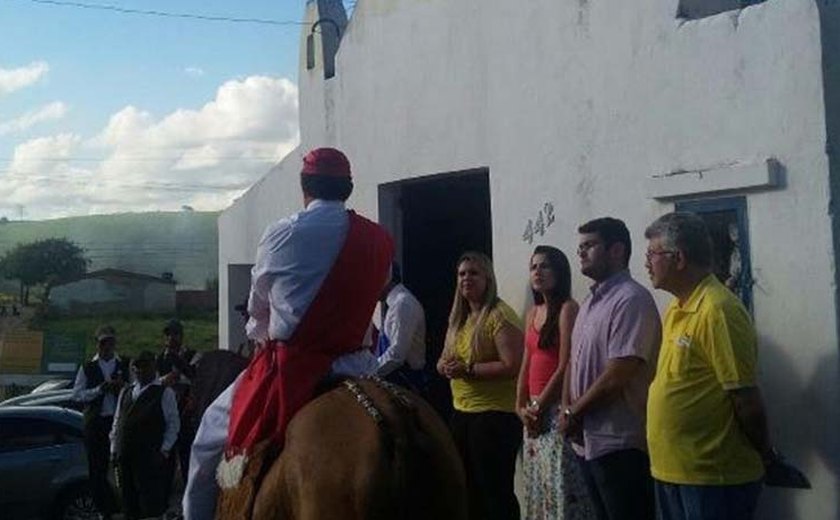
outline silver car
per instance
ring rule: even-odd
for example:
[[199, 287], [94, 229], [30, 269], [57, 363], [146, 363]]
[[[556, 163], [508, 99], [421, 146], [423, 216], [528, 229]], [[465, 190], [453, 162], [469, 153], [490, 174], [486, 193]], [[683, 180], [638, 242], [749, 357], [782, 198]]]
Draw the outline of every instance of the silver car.
[[98, 517], [91, 498], [88, 486], [88, 470], [82, 432], [82, 415], [77, 411], [54, 407], [9, 406], [0, 408], [0, 511], [3, 518], [23, 520], [33, 518], [90, 519]]
[[37, 392], [33, 392], [10, 398], [0, 402], [0, 407], [15, 406], [56, 406], [81, 411], [85, 403], [75, 400], [73, 396], [73, 388], [68, 389], [49, 390]]

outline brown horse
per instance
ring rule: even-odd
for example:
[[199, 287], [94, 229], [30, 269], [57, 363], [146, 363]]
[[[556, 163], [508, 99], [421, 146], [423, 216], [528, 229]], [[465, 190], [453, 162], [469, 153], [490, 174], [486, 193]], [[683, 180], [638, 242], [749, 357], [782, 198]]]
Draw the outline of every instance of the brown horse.
[[[464, 470], [448, 429], [434, 410], [418, 396], [379, 380], [345, 380], [313, 400], [294, 417], [287, 430], [284, 449], [278, 457], [270, 458], [271, 447], [262, 450], [262, 463], [256, 465], [255, 484], [252, 519], [267, 520], [467, 520], [467, 508]], [[221, 498], [217, 518], [244, 518], [250, 508], [237, 493]]]
[[[252, 518], [286, 520], [467, 520], [467, 508], [464, 469], [448, 429], [439, 416], [424, 400], [412, 393], [377, 380], [364, 379], [346, 381], [323, 393], [302, 409], [289, 424], [282, 454], [266, 467], [255, 495]], [[198, 363], [193, 392], [199, 417], [210, 403], [230, 384], [247, 364], [247, 359], [229, 351], [207, 352]], [[230, 511], [218, 511], [223, 518], [242, 518], [247, 505], [228, 504]]]

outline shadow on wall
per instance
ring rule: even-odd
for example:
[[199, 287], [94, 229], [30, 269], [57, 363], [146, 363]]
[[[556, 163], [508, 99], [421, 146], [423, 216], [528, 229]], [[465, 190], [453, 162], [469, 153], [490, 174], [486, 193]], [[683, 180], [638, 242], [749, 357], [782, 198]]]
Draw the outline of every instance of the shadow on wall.
[[[792, 368], [797, 365], [790, 353], [800, 349], [809, 349], [808, 345], [780, 345], [765, 337], [761, 337], [759, 351], [762, 370], [760, 381], [768, 413], [771, 438], [779, 450], [795, 465], [804, 471], [815, 488], [811, 490], [764, 488], [756, 518], [771, 518], [783, 520], [805, 518], [796, 514], [795, 502], [809, 502], [819, 497], [840, 497], [840, 451], [836, 441], [840, 424], [840, 408], [838, 404], [838, 382], [840, 378], [840, 367], [837, 355], [827, 355], [820, 359], [812, 375], [801, 379]], [[835, 499], [832, 503], [826, 502], [815, 519], [840, 520], [840, 506]], [[818, 467], [828, 471], [832, 478], [820, 478], [816, 473]], [[830, 485], [835, 489], [824, 489]]]
[[[836, 354], [820, 360], [813, 376], [806, 382], [801, 404], [808, 411], [806, 420], [798, 428], [801, 432], [801, 438], [809, 440], [805, 447], [810, 447], [820, 463], [826, 465], [835, 477], [834, 511], [826, 511], [825, 518], [840, 520], [840, 464], [840, 434], [837, 430], [840, 426], [837, 387], [840, 380], [840, 365]], [[838, 215], [840, 200], [840, 105], [840, 4], [834, 0], [815, 0], [820, 15], [824, 99], [826, 127], [826, 152], [829, 163], [829, 186], [830, 192], [829, 213], [831, 220], [835, 261], [840, 255], [840, 219]], [[840, 311], [840, 270], [834, 269], [835, 312]], [[840, 320], [838, 318], [836, 335], [840, 338]]]

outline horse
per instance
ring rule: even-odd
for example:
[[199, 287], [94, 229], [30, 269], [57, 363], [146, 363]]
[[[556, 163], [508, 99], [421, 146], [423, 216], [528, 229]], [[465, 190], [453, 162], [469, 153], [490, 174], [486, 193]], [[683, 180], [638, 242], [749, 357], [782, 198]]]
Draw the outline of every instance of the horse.
[[195, 371], [190, 392], [190, 412], [189, 416], [195, 423], [193, 427], [198, 429], [198, 423], [206, 410], [212, 403], [236, 378], [248, 365], [249, 359], [240, 352], [219, 349], [199, 353], [194, 360]]
[[447, 427], [430, 405], [414, 394], [377, 379], [350, 379], [306, 405], [290, 423], [282, 452], [266, 473], [255, 495], [253, 518], [257, 520], [391, 520], [467, 520], [467, 494], [463, 466]]
[[[220, 500], [217, 518], [243, 518], [243, 512], [251, 511], [250, 519], [258, 520], [467, 520], [467, 495], [464, 469], [448, 428], [434, 409], [421, 398], [405, 389], [375, 378], [348, 378], [340, 380], [335, 379], [321, 387], [317, 396], [296, 414], [288, 426], [282, 451], [267, 449], [255, 486], [252, 504], [237, 503], [238, 497]], [[198, 403], [210, 403], [239, 374], [220, 366], [232, 364], [233, 356], [220, 354], [204, 358], [198, 366], [196, 381], [215, 382], [194, 387]]]

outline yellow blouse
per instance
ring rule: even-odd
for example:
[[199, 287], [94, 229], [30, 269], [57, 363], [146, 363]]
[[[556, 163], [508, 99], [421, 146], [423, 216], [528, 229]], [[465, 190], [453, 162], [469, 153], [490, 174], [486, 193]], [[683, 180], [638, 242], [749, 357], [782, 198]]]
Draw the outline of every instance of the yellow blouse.
[[[476, 319], [471, 314], [454, 339], [452, 351], [454, 358], [464, 363], [480, 363], [500, 360], [494, 340], [496, 335], [506, 323], [522, 330], [521, 320], [511, 307], [500, 300], [490, 312], [478, 334], [477, 354], [473, 356], [472, 340], [476, 325]], [[454, 407], [457, 411], [468, 412], [502, 411], [511, 412], [515, 411], [516, 375], [507, 378], [487, 380], [463, 379], [454, 379], [450, 381]]]

